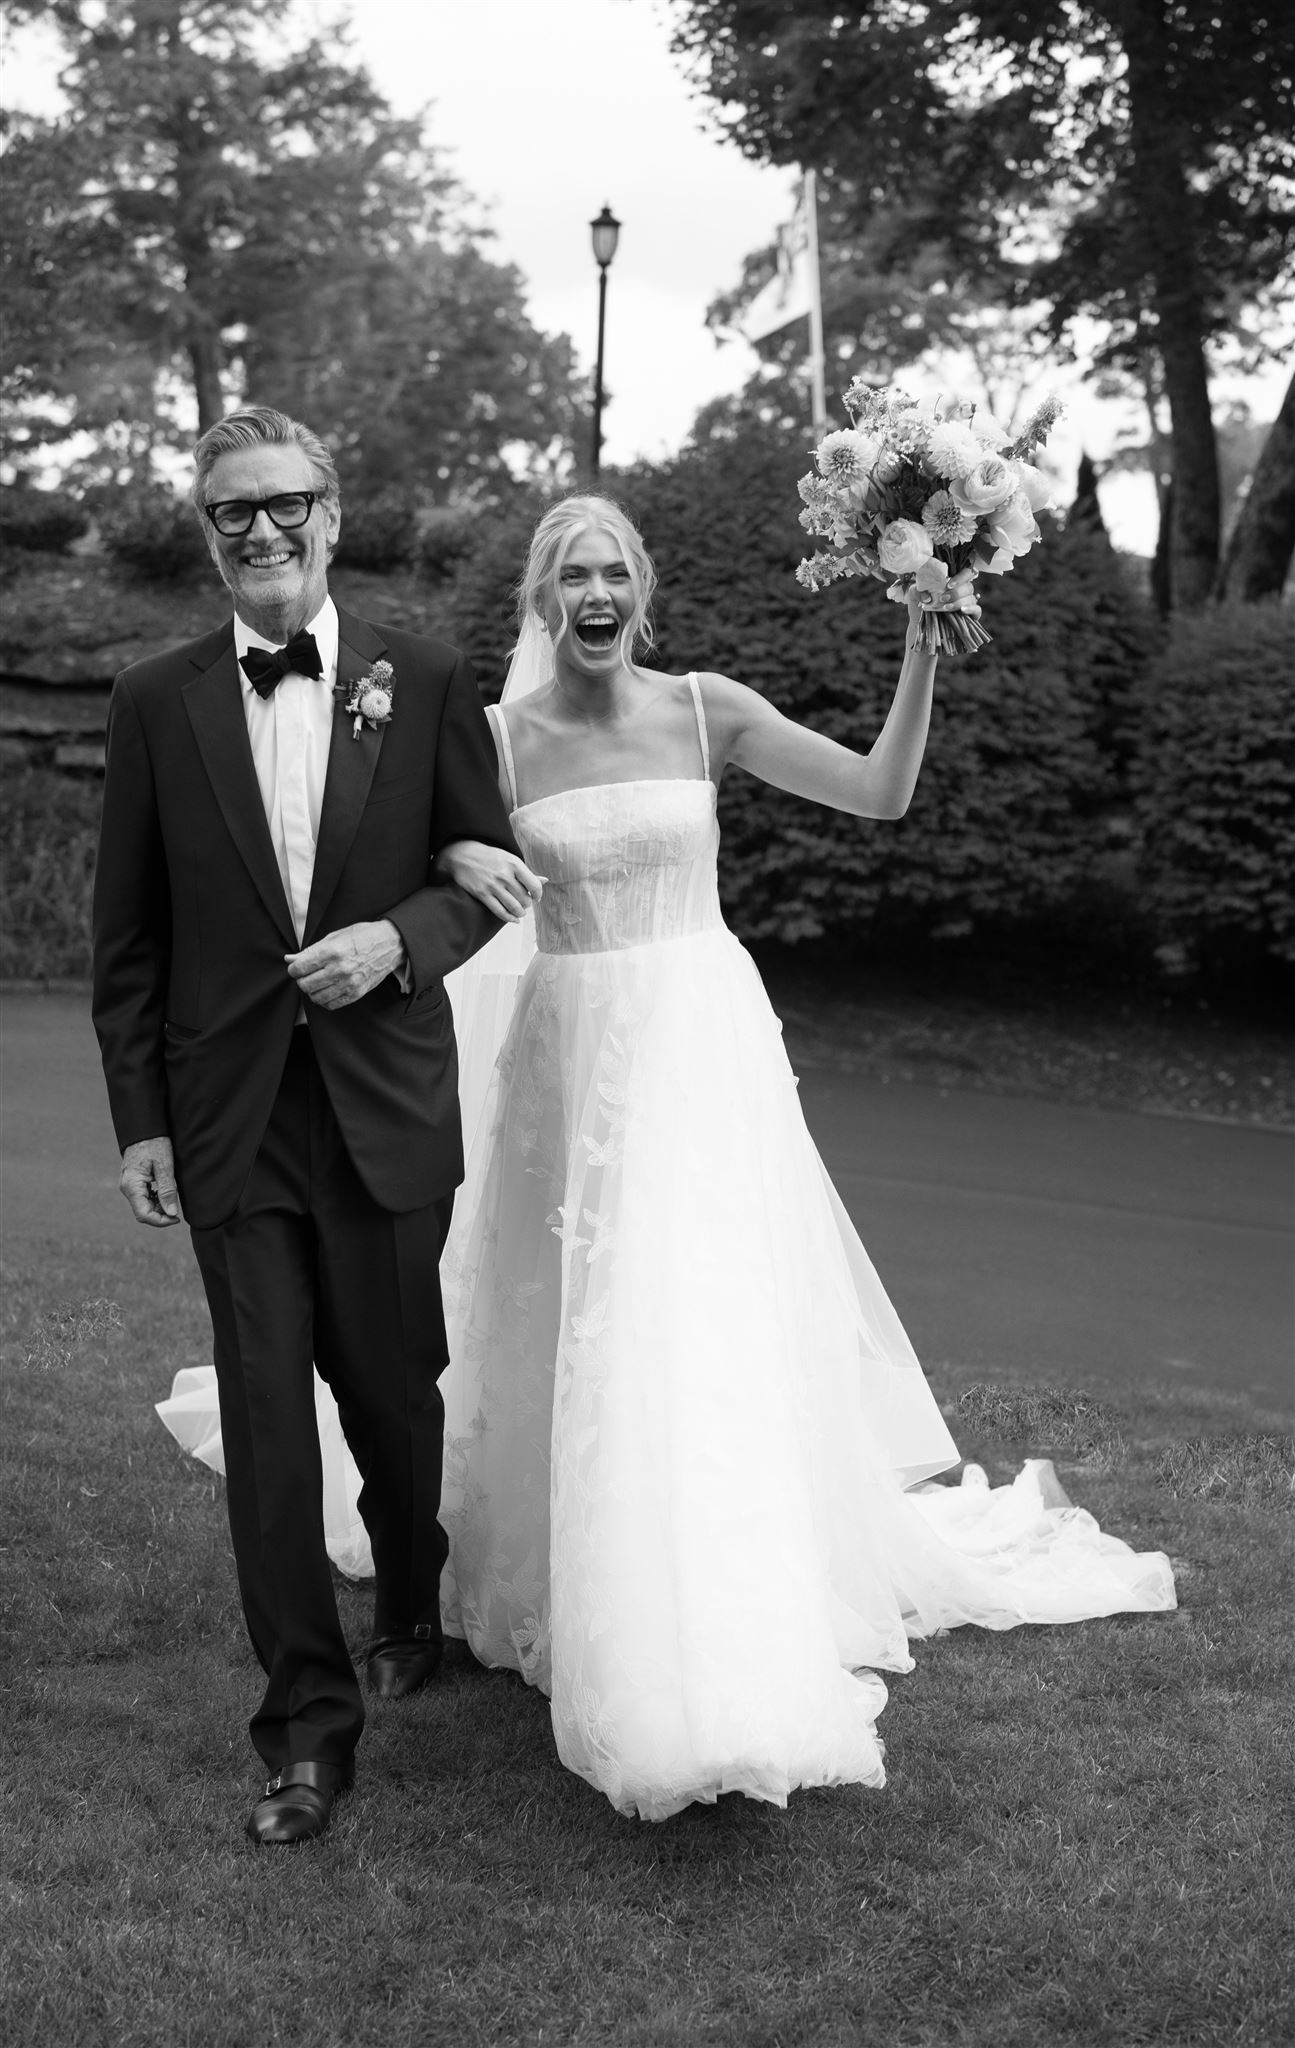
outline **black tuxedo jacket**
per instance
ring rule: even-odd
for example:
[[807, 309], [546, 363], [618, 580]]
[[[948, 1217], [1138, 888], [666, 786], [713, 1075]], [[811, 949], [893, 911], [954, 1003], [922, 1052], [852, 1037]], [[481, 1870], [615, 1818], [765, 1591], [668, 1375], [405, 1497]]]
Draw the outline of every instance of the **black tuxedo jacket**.
[[[94, 1016], [119, 1145], [169, 1133], [186, 1217], [198, 1227], [214, 1227], [233, 1214], [269, 1118], [301, 1000], [283, 959], [299, 947], [261, 799], [248, 735], [231, 621], [195, 642], [126, 669], [116, 680], [109, 713], [104, 809], [94, 903]], [[404, 937], [414, 987], [407, 998], [391, 976], [357, 1003], [333, 1012], [305, 1003], [318, 1063], [355, 1166], [374, 1199], [393, 1212], [424, 1206], [449, 1192], [463, 1176], [455, 1046], [443, 977], [498, 930], [496, 919], [452, 885], [430, 883], [430, 861], [446, 842], [468, 836], [516, 850], [498, 787], [494, 750], [469, 661], [449, 645], [368, 624], [339, 608], [338, 683], [347, 685], [384, 656], [394, 667], [392, 719], [355, 737], [339, 700], [330, 748], [304, 944], [356, 922], [388, 917]]]

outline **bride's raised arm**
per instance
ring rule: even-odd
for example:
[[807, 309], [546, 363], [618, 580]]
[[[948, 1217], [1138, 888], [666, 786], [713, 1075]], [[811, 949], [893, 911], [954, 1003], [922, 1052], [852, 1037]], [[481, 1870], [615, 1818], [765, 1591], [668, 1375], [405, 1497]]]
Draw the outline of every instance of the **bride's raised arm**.
[[903, 663], [889, 714], [871, 750], [865, 756], [784, 716], [755, 691], [726, 677], [710, 674], [704, 681], [705, 703], [717, 768], [730, 763], [789, 793], [862, 817], [893, 820], [904, 815], [911, 800], [926, 745], [937, 656], [920, 651], [915, 644], [920, 611], [916, 592], [907, 598], [909, 616]]

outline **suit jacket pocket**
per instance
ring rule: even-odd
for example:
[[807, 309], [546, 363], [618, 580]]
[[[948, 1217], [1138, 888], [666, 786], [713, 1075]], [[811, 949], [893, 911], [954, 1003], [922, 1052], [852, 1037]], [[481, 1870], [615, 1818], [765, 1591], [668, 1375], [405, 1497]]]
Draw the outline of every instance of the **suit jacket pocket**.
[[164, 1031], [166, 1038], [178, 1042], [185, 1042], [198, 1038], [201, 1034], [201, 1027], [183, 1024], [167, 1019], [164, 1023]]

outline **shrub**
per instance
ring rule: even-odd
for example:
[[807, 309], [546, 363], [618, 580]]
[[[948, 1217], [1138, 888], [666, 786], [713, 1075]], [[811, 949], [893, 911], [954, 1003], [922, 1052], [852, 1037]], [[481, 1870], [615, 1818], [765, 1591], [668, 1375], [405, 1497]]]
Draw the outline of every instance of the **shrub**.
[[1178, 619], [1141, 692], [1142, 731], [1138, 765], [1139, 869], [1150, 909], [1160, 929], [1165, 963], [1219, 969], [1256, 965], [1266, 957], [1295, 963], [1295, 739], [1291, 649], [1295, 615], [1276, 602], [1228, 605]]
[[435, 507], [423, 514], [417, 545], [418, 565], [432, 581], [440, 583], [451, 578], [460, 564], [473, 550], [477, 520], [476, 513], [447, 507]]
[[163, 486], [122, 491], [105, 504], [100, 517], [104, 543], [113, 558], [146, 580], [165, 583], [183, 581], [210, 567], [210, 556], [201, 521], [190, 502]]
[[[1154, 622], [1101, 534], [1053, 529], [1011, 577], [984, 581], [987, 618], [995, 643], [972, 660], [941, 665], [926, 762], [907, 818], [880, 827], [793, 799], [737, 773], [725, 781], [721, 878], [730, 919], [744, 937], [794, 942], [859, 933], [878, 923], [919, 936], [961, 934], [980, 921], [1010, 931], [1043, 920], [1072, 929], [1134, 912], [1108, 884], [1106, 810], [1123, 795], [1123, 758], [1128, 754], [1128, 696], [1153, 642]], [[656, 606], [657, 658], [667, 669], [717, 669], [752, 684], [790, 715], [862, 751], [872, 744], [891, 701], [902, 652], [904, 618], [876, 582], [844, 584], [813, 598], [793, 578], [808, 546], [799, 522], [796, 483], [807, 457], [754, 421], [722, 427], [663, 466], [622, 471], [608, 483], [639, 523], [661, 576]], [[540, 500], [521, 490], [505, 507], [480, 517], [449, 595], [452, 634], [474, 657], [486, 696], [497, 697], [515, 630], [512, 596]]]
[[338, 565], [383, 573], [407, 565], [416, 557], [419, 544], [419, 506], [413, 495], [394, 487], [371, 495], [343, 494], [341, 530], [334, 558]]
[[86, 976], [90, 970], [90, 912], [102, 795], [100, 780], [83, 780], [46, 769], [6, 769], [3, 778], [4, 801], [0, 843], [3, 859], [3, 885], [0, 921], [0, 974], [9, 978], [45, 979]]
[[61, 492], [31, 487], [0, 486], [0, 538], [7, 544], [33, 551], [60, 552], [87, 531], [89, 518], [85, 508], [75, 499]]
[[515, 590], [522, 571], [532, 529], [543, 508], [543, 500], [521, 488], [514, 495], [476, 520], [466, 550], [457, 566], [447, 596], [447, 635], [471, 655], [485, 699], [497, 701], [505, 680], [508, 655], [517, 638]]
[[[906, 819], [880, 827], [796, 801], [738, 775], [723, 794], [722, 880], [731, 917], [743, 936], [791, 941], [859, 932], [876, 923], [935, 936], [963, 933], [981, 921], [1005, 927], [1063, 917], [1095, 887], [1107, 838], [1100, 814], [1118, 792], [1114, 761], [1101, 744], [1117, 679], [1121, 687], [1149, 629], [1140, 603], [1111, 570], [1101, 536], [1061, 536], [1054, 530], [1010, 577], [985, 581], [984, 602], [994, 644], [972, 660], [940, 666], [926, 763]], [[666, 667], [719, 669], [753, 684], [790, 715], [862, 751], [870, 746], [886, 714], [900, 663], [904, 620], [876, 582], [846, 584], [813, 598], [794, 582], [794, 567], [807, 551], [795, 487], [807, 458], [751, 422], [697, 445], [661, 469], [626, 472], [618, 481], [661, 571], [657, 644]]]

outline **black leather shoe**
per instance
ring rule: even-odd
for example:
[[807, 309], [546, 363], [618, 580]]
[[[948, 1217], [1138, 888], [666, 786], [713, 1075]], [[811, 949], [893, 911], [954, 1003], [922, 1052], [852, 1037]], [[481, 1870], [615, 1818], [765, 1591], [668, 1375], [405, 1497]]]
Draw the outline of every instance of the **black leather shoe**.
[[422, 1688], [435, 1674], [440, 1664], [442, 1652], [440, 1643], [416, 1638], [391, 1638], [377, 1642], [369, 1652], [366, 1663], [366, 1673], [370, 1691], [379, 1698], [392, 1699], [407, 1697]]
[[264, 1798], [254, 1807], [245, 1827], [249, 1838], [259, 1845], [286, 1845], [314, 1839], [323, 1834], [328, 1827], [335, 1798], [354, 1784], [354, 1762], [349, 1759], [344, 1765], [309, 1761], [288, 1765], [268, 1781]]

